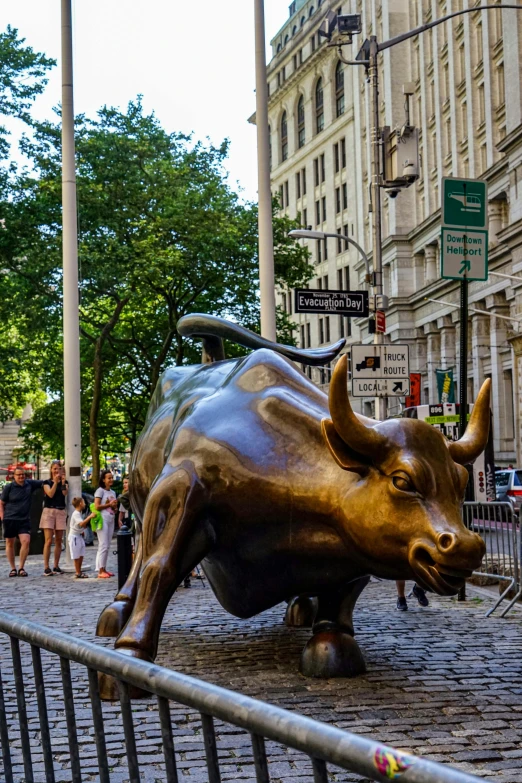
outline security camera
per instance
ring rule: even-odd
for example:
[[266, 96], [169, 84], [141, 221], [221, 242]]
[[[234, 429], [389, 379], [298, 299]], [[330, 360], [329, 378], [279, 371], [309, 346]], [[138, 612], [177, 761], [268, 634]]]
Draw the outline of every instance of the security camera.
[[399, 195], [400, 189], [398, 188], [393, 188], [386, 190], [386, 194], [391, 198], [394, 199]]
[[351, 35], [358, 34], [362, 31], [361, 16], [360, 14], [352, 14], [348, 15], [337, 15], [337, 22], [338, 32], [342, 35]]

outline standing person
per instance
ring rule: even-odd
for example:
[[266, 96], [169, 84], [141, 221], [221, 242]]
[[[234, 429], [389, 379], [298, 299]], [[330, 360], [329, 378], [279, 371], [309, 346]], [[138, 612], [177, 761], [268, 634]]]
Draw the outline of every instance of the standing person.
[[115, 515], [118, 506], [115, 492], [111, 489], [114, 479], [111, 470], [106, 469], [101, 471], [99, 485], [95, 493], [94, 502], [96, 511], [101, 513], [103, 520], [103, 524], [102, 528], [97, 530], [98, 544], [98, 550], [96, 560], [96, 568], [98, 571], [98, 578], [108, 578], [115, 575], [106, 570], [107, 560], [115, 525]]
[[118, 525], [120, 529], [124, 524], [130, 529], [132, 525], [132, 520], [129, 499], [128, 495], [129, 491], [129, 480], [126, 476], [123, 480], [123, 491], [119, 499], [119, 506]]
[[[9, 577], [28, 577], [24, 567], [29, 550], [30, 540], [30, 513], [32, 493], [43, 485], [43, 481], [39, 480], [26, 479], [24, 469], [16, 468], [14, 472], [14, 481], [5, 486], [0, 497], [0, 518], [3, 522], [4, 528], [4, 535], [6, 542], [6, 555], [11, 568]], [[15, 539], [18, 535], [21, 544], [20, 555], [20, 567], [17, 572], [14, 549]]]
[[[43, 531], [45, 539], [43, 552], [44, 566], [44, 576], [51, 576], [64, 573], [59, 566], [63, 538], [67, 525], [66, 497], [68, 490], [68, 483], [65, 479], [65, 471], [59, 461], [53, 461], [50, 470], [50, 478], [43, 482], [44, 498], [44, 506], [40, 521], [40, 527]], [[53, 537], [55, 543], [54, 556], [54, 567], [52, 571], [49, 566], [50, 554]]]
[[85, 554], [85, 549], [84, 528], [88, 527], [89, 521], [99, 512], [94, 512], [84, 517], [81, 515], [86, 505], [84, 499], [75, 497], [71, 502], [75, 510], [71, 517], [70, 530], [68, 540], [72, 559], [75, 567], [75, 579], [82, 579], [88, 578], [88, 576], [82, 569], [83, 558]]
[[[397, 610], [402, 611], [407, 611], [408, 607], [405, 594], [405, 581], [396, 581], [397, 593], [398, 593], [397, 604]], [[414, 596], [417, 600], [420, 606], [425, 607], [429, 606], [429, 601], [424, 590], [416, 584], [414, 584], [412, 591], [408, 597]]]

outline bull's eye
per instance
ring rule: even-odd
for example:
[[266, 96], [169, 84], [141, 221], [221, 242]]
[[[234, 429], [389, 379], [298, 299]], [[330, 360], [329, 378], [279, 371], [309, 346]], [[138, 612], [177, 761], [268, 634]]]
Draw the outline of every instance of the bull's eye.
[[403, 492], [412, 493], [416, 493], [416, 489], [414, 485], [410, 479], [404, 474], [392, 476], [393, 485], [394, 483], [395, 488]]

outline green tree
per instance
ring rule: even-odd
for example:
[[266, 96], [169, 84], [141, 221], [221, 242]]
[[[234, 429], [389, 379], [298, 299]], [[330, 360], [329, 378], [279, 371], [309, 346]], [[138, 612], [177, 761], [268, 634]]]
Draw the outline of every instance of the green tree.
[[[198, 360], [199, 349], [176, 333], [176, 322], [186, 313], [200, 311], [232, 318], [253, 329], [259, 323], [257, 238], [257, 211], [253, 205], [242, 203], [227, 182], [223, 166], [228, 150], [227, 142], [219, 147], [192, 142], [186, 135], [166, 133], [154, 116], [144, 114], [140, 100], [130, 103], [126, 112], [104, 107], [95, 120], [77, 119], [77, 178], [79, 211], [80, 305], [83, 413], [95, 476], [99, 470], [99, 439], [106, 439], [115, 450], [127, 442], [133, 444], [143, 424], [149, 398], [163, 369], [170, 364]], [[60, 137], [58, 128], [48, 123], [38, 127], [34, 137], [23, 144], [36, 169], [17, 178], [8, 209], [10, 227], [27, 220], [22, 239], [7, 231], [16, 250], [4, 256], [13, 273], [31, 277], [43, 323], [50, 325], [43, 371], [46, 391], [58, 401], [62, 374], [56, 363], [54, 349], [59, 346], [61, 245], [60, 212]], [[276, 279], [283, 288], [305, 282], [312, 275], [306, 250], [286, 235], [296, 223], [276, 216], [274, 223]], [[49, 443], [57, 441], [42, 429], [42, 414], [36, 415], [27, 430], [28, 437]], [[22, 270], [15, 260], [23, 254], [26, 261]], [[288, 322], [281, 318], [288, 338]]]

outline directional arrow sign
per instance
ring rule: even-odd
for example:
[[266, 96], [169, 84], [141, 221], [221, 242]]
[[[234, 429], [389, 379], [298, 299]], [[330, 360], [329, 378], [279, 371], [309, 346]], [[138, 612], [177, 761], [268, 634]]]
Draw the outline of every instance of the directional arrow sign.
[[352, 394], [354, 397], [407, 396], [410, 390], [409, 355], [409, 345], [370, 345], [352, 345], [351, 350]]
[[371, 379], [364, 379], [358, 378], [352, 380], [352, 396], [357, 397], [382, 397], [409, 396], [410, 388], [409, 380], [393, 381], [395, 380], [386, 380], [381, 378]]

